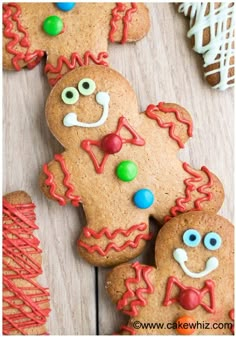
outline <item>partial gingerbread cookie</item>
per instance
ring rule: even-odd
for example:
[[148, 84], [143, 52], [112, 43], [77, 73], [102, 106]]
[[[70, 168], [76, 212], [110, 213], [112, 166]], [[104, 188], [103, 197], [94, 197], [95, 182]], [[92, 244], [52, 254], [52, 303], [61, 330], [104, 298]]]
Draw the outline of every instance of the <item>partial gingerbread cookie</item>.
[[79, 252], [87, 261], [95, 265], [107, 266], [126, 261], [140, 254], [146, 243], [151, 237], [148, 224], [149, 216], [153, 216], [161, 223], [180, 213], [192, 210], [209, 210], [215, 212], [220, 208], [224, 198], [223, 188], [216, 176], [203, 166], [201, 170], [195, 170], [187, 163], [182, 163], [176, 156], [179, 150], [192, 134], [192, 121], [188, 112], [181, 106], [171, 103], [160, 103], [156, 106], [150, 104], [144, 114], [139, 112], [136, 96], [127, 80], [119, 73], [108, 67], [92, 65], [78, 68], [65, 75], [52, 90], [46, 103], [46, 117], [50, 130], [65, 149], [63, 153], [55, 155], [54, 160], [44, 165], [40, 180], [41, 187], [46, 196], [64, 205], [70, 201], [75, 207], [82, 203], [85, 212], [87, 223], [78, 241]]
[[198, 2], [185, 2], [178, 5], [178, 11], [182, 13], [186, 16], [190, 17], [190, 29], [186, 35], [193, 40], [193, 48], [197, 53], [202, 54], [204, 62], [204, 71], [206, 79], [212, 87], [220, 90], [224, 90], [230, 87], [234, 86], [235, 76], [234, 72], [235, 64], [234, 56], [235, 52], [234, 40], [235, 38], [235, 2], [204, 2], [206, 3]]
[[78, 66], [87, 65], [91, 63], [107, 65], [107, 56], [108, 42], [119, 42], [123, 43], [137, 41], [146, 35], [150, 27], [150, 23], [148, 10], [144, 4], [140, 3], [74, 3], [70, 2], [50, 3], [41, 3], [33, 2], [31, 3], [11, 3], [3, 5], [3, 65], [4, 69], [13, 70], [19, 70], [26, 66], [31, 69], [37, 65], [46, 54], [47, 56], [47, 62], [45, 68], [50, 84], [53, 85], [61, 78], [63, 74]]
[[38, 283], [36, 279], [42, 272], [41, 264], [42, 262], [42, 251], [39, 247], [39, 241], [32, 233], [39, 228], [35, 223], [35, 206], [28, 194], [22, 191], [18, 191], [13, 193], [8, 194], [3, 197], [3, 292], [3, 335], [44, 335], [48, 333], [45, 325], [50, 311], [49, 304], [49, 291]]
[[120, 265], [113, 269], [107, 277], [106, 288], [113, 301], [117, 304], [117, 309], [131, 317], [128, 325], [121, 328], [123, 334], [160, 335], [189, 335], [193, 334], [200, 335], [228, 335], [233, 333], [234, 308], [234, 227], [229, 221], [220, 216], [201, 211], [182, 214], [172, 219], [163, 226], [157, 236], [155, 250], [156, 268], [138, 263]]

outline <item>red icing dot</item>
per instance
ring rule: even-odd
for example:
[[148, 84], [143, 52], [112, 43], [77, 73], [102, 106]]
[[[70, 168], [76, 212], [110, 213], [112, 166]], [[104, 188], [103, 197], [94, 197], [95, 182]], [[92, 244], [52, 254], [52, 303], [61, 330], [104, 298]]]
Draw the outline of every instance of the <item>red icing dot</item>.
[[187, 289], [183, 291], [182, 291], [179, 298], [179, 302], [182, 307], [187, 310], [192, 310], [196, 308], [200, 303], [200, 299], [199, 292], [194, 289]]
[[101, 143], [101, 147], [104, 152], [109, 154], [113, 154], [118, 152], [121, 150], [122, 146], [122, 140], [120, 136], [116, 134], [112, 133], [107, 135], [102, 139]]

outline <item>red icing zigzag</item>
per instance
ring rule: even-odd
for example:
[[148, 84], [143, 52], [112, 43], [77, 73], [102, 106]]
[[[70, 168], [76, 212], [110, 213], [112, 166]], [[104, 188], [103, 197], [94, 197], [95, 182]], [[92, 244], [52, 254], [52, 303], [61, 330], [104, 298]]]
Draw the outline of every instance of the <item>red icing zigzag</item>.
[[164, 107], [163, 102], [161, 102], [156, 106], [152, 104], [147, 107], [146, 114], [149, 118], [156, 120], [159, 126], [163, 128], [169, 128], [169, 134], [172, 139], [175, 140], [180, 148], [184, 148], [184, 145], [180, 138], [180, 137], [175, 134], [175, 129], [176, 125], [172, 122], [163, 122], [160, 117], [153, 112], [155, 111], [159, 111], [167, 113], [174, 113], [176, 117], [177, 121], [181, 122], [187, 126], [187, 133], [190, 138], [192, 135], [192, 122], [183, 118], [178, 110], [173, 108], [168, 108]]
[[55, 85], [56, 83], [64, 74], [60, 74], [64, 65], [68, 70], [69, 71], [76, 68], [78, 66], [82, 66], [89, 65], [90, 61], [91, 61], [96, 64], [101, 65], [108, 66], [108, 64], [104, 59], [108, 58], [108, 53], [104, 52], [100, 52], [97, 56], [93, 55], [91, 51], [86, 51], [82, 58], [77, 52], [72, 53], [70, 59], [68, 59], [64, 56], [60, 56], [57, 61], [57, 65], [55, 66], [49, 63], [46, 64], [45, 69], [45, 73], [51, 73], [56, 74], [58, 75], [54, 78], [50, 78], [49, 81], [50, 85]]
[[[126, 314], [133, 317], [137, 316], [138, 312], [138, 310], [137, 306], [146, 306], [148, 302], [146, 301], [148, 300], [143, 297], [143, 294], [150, 294], [154, 292], [154, 288], [149, 279], [148, 280], [148, 275], [152, 270], [154, 268], [147, 266], [142, 266], [139, 262], [135, 262], [132, 266], [134, 269], [136, 274], [135, 278], [126, 278], [125, 283], [127, 290], [123, 296], [118, 302], [117, 305], [117, 309], [122, 311]], [[137, 284], [142, 281], [144, 281], [147, 286], [146, 288], [139, 288], [134, 291], [130, 288], [132, 284]], [[132, 310], [122, 310], [126, 305], [130, 305], [131, 309]], [[134, 298], [132, 297], [136, 297], [136, 299], [131, 301], [129, 304], [128, 300]]]
[[45, 184], [50, 187], [49, 194], [50, 192], [51, 196], [57, 200], [61, 206], [65, 206], [66, 204], [66, 198], [67, 198], [72, 201], [71, 202], [73, 206], [78, 207], [80, 202], [81, 202], [81, 198], [82, 197], [73, 195], [74, 190], [74, 186], [70, 182], [70, 174], [66, 166], [65, 161], [62, 155], [57, 153], [54, 157], [55, 161], [56, 161], [60, 164], [62, 171], [64, 175], [63, 183], [67, 190], [64, 196], [60, 195], [56, 192], [56, 184], [54, 180], [55, 180], [53, 174], [49, 171], [48, 164], [44, 164], [43, 168], [43, 172], [47, 175], [47, 179], [45, 180]]
[[[234, 323], [234, 309], [231, 309], [229, 313], [229, 317]], [[232, 328], [230, 329], [233, 335], [234, 333], [234, 324], [232, 324]]]
[[[125, 250], [127, 247], [136, 248], [141, 240], [149, 240], [152, 238], [152, 234], [151, 233], [147, 234], [141, 234], [137, 235], [133, 241], [129, 240], [125, 241], [125, 243], [121, 246], [117, 246], [117, 243], [111, 242], [103, 249], [97, 245], [93, 245], [91, 246], [81, 240], [78, 240], [78, 245], [84, 248], [91, 253], [97, 252], [100, 256], [106, 256], [112, 249], [119, 252]], [[104, 236], [110, 240], [114, 239], [117, 235], [121, 235], [127, 238], [131, 233], [135, 231], [135, 230], [142, 231], [146, 230], [147, 226], [144, 222], [138, 225], [134, 225], [127, 230], [122, 229], [118, 229], [111, 233], [108, 228], [104, 228], [98, 232], [96, 232], [90, 228], [86, 227], [83, 229], [85, 237], [89, 238], [92, 237], [96, 239], [99, 239]]]
[[122, 327], [121, 325], [121, 332], [124, 331], [129, 333], [129, 335], [136, 335], [136, 333], [135, 329], [131, 328], [133, 327], [123, 325]]
[[[204, 166], [200, 169], [204, 172], [205, 172], [208, 178], [208, 182], [197, 188], [193, 184], [196, 183], [203, 181], [203, 177], [198, 173], [192, 169], [190, 167], [187, 163], [183, 163], [183, 167], [185, 171], [191, 175], [193, 176], [190, 178], [185, 179], [184, 182], [186, 186], [185, 193], [185, 197], [181, 197], [177, 198], [176, 202], [176, 206], [173, 206], [170, 211], [172, 217], [176, 216], [179, 213], [183, 213], [187, 211], [187, 209], [185, 204], [192, 200], [192, 198], [191, 193], [195, 190], [196, 190], [200, 193], [205, 195], [205, 196], [197, 198], [194, 202], [194, 207], [188, 211], [197, 211], [202, 210], [202, 206], [201, 203], [206, 201], [210, 201], [212, 198], [212, 193], [205, 190], [213, 186], [213, 181], [211, 172]], [[169, 220], [171, 216], [166, 216], [164, 219], [165, 222]]]
[[[41, 266], [34, 257], [42, 252], [39, 247], [39, 240], [33, 236], [33, 231], [38, 228], [35, 222], [34, 204], [12, 205], [3, 198], [3, 299], [4, 303], [3, 312], [3, 335], [10, 335], [15, 333], [24, 335], [28, 334], [27, 329], [40, 327], [45, 324], [50, 311], [49, 308], [43, 309], [45, 303], [49, 301], [49, 294], [48, 290], [40, 286], [35, 280], [38, 275], [42, 274]], [[17, 280], [24, 280], [20, 287], [17, 286]]]
[[[11, 3], [9, 4], [3, 4], [3, 9], [4, 11], [3, 16], [3, 20], [4, 28], [3, 33], [6, 38], [10, 39], [6, 46], [7, 51], [14, 56], [12, 60], [13, 65], [15, 69], [19, 71], [21, 68], [19, 61], [22, 61], [28, 65], [26, 66], [30, 69], [34, 68], [41, 60], [45, 53], [41, 50], [37, 50], [32, 53], [29, 52], [30, 44], [28, 33], [21, 24], [19, 20], [21, 13], [21, 8], [19, 4], [15, 3]], [[17, 48], [19, 45], [27, 50], [25, 53], [18, 51]], [[13, 31], [13, 23], [15, 24], [18, 30], [18, 34]], [[24, 37], [19, 37], [21, 33]]]
[[117, 13], [121, 12], [125, 12], [125, 13], [122, 20], [123, 20], [123, 33], [121, 43], [123, 44], [127, 41], [128, 33], [128, 26], [129, 24], [132, 20], [132, 14], [136, 12], [137, 10], [137, 4], [135, 3], [131, 3], [131, 8], [130, 8], [126, 10], [126, 5], [123, 3], [117, 3], [115, 8], [112, 11], [112, 18], [110, 22], [111, 29], [109, 33], [109, 40], [112, 42], [114, 42], [114, 35], [117, 30], [116, 22], [120, 20], [121, 18], [121, 16]]

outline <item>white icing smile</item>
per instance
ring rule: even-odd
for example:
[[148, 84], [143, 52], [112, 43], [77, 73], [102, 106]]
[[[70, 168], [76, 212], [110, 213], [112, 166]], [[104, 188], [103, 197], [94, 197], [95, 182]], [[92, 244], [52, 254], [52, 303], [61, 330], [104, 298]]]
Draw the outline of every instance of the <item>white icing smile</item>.
[[192, 278], [199, 278], [203, 277], [207, 275], [217, 268], [219, 266], [219, 262], [217, 258], [215, 257], [211, 257], [207, 260], [205, 269], [203, 271], [195, 273], [190, 271], [185, 264], [188, 260], [187, 252], [183, 249], [182, 248], [178, 248], [174, 250], [173, 255], [174, 259], [178, 262], [185, 274]]
[[66, 115], [63, 120], [63, 122], [64, 126], [69, 127], [75, 126], [91, 128], [97, 127], [103, 125], [108, 117], [109, 111], [109, 107], [110, 97], [108, 93], [106, 92], [98, 92], [96, 95], [96, 102], [101, 105], [103, 106], [103, 112], [101, 117], [98, 121], [91, 123], [81, 122], [79, 121], [76, 113], [75, 112], [71, 112]]

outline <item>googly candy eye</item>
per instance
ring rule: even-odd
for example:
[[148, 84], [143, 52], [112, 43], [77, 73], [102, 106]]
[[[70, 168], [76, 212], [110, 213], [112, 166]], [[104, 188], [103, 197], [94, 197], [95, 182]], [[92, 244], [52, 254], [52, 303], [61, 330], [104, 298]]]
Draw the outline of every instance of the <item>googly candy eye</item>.
[[220, 248], [222, 241], [220, 235], [214, 232], [208, 232], [204, 238], [204, 244], [207, 249], [212, 250], [216, 250]]
[[70, 105], [75, 104], [79, 99], [79, 93], [77, 89], [73, 87], [66, 87], [62, 92], [61, 97], [64, 103]]
[[95, 90], [96, 89], [96, 85], [94, 81], [93, 80], [88, 78], [85, 78], [81, 80], [78, 85], [78, 89], [81, 94], [85, 96], [91, 95]]
[[186, 245], [190, 247], [194, 247], [198, 246], [201, 240], [201, 236], [199, 232], [197, 230], [193, 229], [189, 229], [185, 231], [183, 235], [183, 241]]

